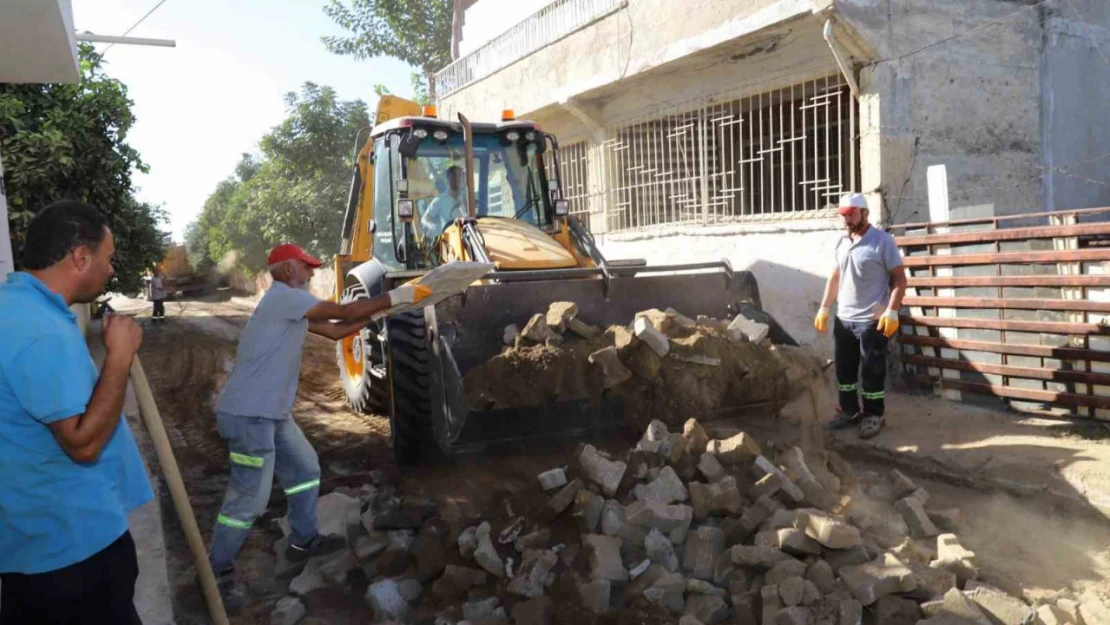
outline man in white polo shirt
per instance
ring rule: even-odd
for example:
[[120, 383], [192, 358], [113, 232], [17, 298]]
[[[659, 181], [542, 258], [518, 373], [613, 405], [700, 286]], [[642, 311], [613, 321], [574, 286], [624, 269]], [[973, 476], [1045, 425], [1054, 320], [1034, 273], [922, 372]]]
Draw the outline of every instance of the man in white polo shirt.
[[[836, 248], [836, 266], [827, 282], [822, 303], [814, 322], [815, 328], [822, 333], [827, 331], [831, 305], [838, 304], [834, 325], [836, 371], [839, 385], [839, 413], [825, 426], [832, 430], [858, 426], [861, 438], [875, 437], [885, 425], [884, 391], [888, 340], [899, 330], [898, 313], [907, 285], [903, 262], [893, 236], [870, 225], [868, 219], [869, 211], [865, 197], [857, 193], [843, 196], [838, 210], [847, 233], [838, 241]], [[862, 364], [862, 410], [858, 398]]]

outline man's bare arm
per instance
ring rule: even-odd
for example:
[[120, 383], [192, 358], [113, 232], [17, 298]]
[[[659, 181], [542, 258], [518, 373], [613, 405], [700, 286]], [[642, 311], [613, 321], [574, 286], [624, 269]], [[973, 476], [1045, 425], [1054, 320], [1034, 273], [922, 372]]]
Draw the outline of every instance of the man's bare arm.
[[316, 335], [333, 340], [338, 341], [357, 333], [369, 323], [369, 319], [365, 321], [337, 322], [327, 321], [310, 321], [309, 326], [309, 331]]
[[840, 274], [839, 266], [837, 267], [830, 276], [827, 281], [821, 305], [821, 308], [826, 309], [830, 308], [834, 302], [835, 304], [839, 286]]
[[52, 423], [48, 426], [56, 440], [68, 456], [75, 461], [85, 463], [95, 462], [118, 425], [123, 406], [131, 363], [140, 344], [142, 335], [141, 328], [129, 317], [112, 315], [105, 318], [103, 328], [107, 350], [107, 355], [95, 389], [84, 413]]
[[900, 265], [889, 272], [893, 283], [888, 308], [895, 311], [900, 309], [907, 287], [907, 279], [904, 265]]
[[360, 300], [346, 304], [340, 304], [329, 301], [321, 301], [310, 309], [304, 316], [311, 322], [327, 322], [331, 320], [338, 320], [348, 322], [363, 320], [368, 320], [375, 314], [391, 307], [390, 295], [386, 294], [366, 300]]

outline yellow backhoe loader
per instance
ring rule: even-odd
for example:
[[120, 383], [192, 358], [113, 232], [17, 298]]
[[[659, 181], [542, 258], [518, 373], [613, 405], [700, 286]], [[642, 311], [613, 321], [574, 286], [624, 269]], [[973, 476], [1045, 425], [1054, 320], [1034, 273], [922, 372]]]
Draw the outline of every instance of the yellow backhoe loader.
[[572, 215], [559, 180], [558, 141], [530, 121], [515, 120], [508, 111], [498, 123], [470, 123], [461, 114], [457, 122], [437, 118], [434, 109], [389, 95], [380, 99], [374, 126], [358, 152], [345, 216], [340, 253], [335, 258], [337, 302], [372, 297], [447, 262], [472, 261], [491, 263], [495, 269], [461, 295], [419, 312], [389, 318], [336, 345], [341, 378], [352, 410], [390, 415], [393, 447], [398, 462], [409, 464], [493, 445], [563, 434], [572, 436], [621, 419], [619, 401], [609, 397], [555, 401], [539, 407], [477, 410], [467, 405], [463, 381], [466, 373], [501, 351], [503, 330], [560, 301], [576, 302], [580, 317], [595, 325], [626, 324], [641, 310], [672, 307], [686, 314], [727, 318], [741, 311], [771, 322], [773, 341], [794, 343], [773, 320], [762, 314], [757, 284], [751, 272], [733, 270], [726, 261], [649, 267], [643, 260], [608, 260], [602, 255], [585, 225]]

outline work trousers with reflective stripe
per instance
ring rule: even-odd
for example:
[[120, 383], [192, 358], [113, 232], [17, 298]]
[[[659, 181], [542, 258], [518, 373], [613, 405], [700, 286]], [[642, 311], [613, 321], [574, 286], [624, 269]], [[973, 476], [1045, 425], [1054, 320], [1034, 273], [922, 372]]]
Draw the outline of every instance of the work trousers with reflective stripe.
[[842, 321], [838, 317], [834, 323], [835, 355], [836, 372], [839, 386], [839, 401], [841, 411], [850, 415], [860, 412], [860, 379], [862, 376], [862, 413], [880, 416], [884, 415], [884, 393], [888, 339], [877, 328], [877, 321], [863, 322]]
[[217, 573], [229, 570], [253, 523], [266, 509], [275, 475], [287, 498], [292, 543], [298, 545], [308, 544], [317, 535], [317, 504], [320, 481], [320, 469], [317, 454], [291, 417], [279, 420], [217, 413], [217, 430], [228, 443], [231, 471], [227, 491], [215, 526], [209, 555], [212, 566]]

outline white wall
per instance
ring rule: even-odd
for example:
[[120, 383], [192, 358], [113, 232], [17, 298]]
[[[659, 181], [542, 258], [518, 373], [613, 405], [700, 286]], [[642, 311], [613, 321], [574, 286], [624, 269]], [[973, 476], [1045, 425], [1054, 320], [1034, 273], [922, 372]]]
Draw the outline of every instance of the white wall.
[[818, 335], [811, 323], [820, 303], [826, 279], [835, 263], [833, 250], [840, 233], [836, 220], [810, 220], [763, 225], [667, 228], [641, 232], [598, 235], [599, 246], [607, 259], [644, 258], [651, 264], [670, 264], [728, 259], [736, 270], [751, 269], [758, 282], [763, 306], [797, 341], [832, 353], [832, 341], [829, 335]]
[[3, 174], [2, 154], [0, 154], [0, 280], [10, 272], [14, 270], [12, 251], [8, 220], [7, 206]]

